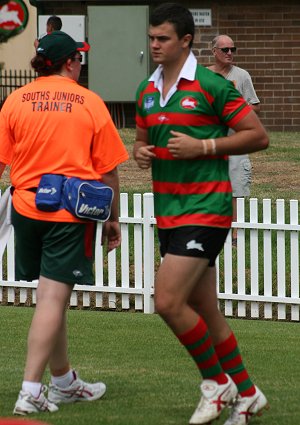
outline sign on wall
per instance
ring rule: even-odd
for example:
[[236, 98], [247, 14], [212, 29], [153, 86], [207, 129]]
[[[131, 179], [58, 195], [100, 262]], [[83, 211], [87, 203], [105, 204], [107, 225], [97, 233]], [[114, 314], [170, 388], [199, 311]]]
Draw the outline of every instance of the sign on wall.
[[189, 9], [193, 16], [194, 20], [195, 26], [211, 26], [212, 24], [211, 9]]
[[27, 26], [29, 13], [26, 5], [23, 0], [11, 0], [0, 6], [0, 42], [6, 41], [10, 38], [22, 32], [25, 28]]

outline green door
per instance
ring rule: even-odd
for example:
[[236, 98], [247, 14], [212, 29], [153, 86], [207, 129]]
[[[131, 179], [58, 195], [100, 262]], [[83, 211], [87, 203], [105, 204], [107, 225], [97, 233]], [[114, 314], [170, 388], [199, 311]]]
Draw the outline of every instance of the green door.
[[135, 100], [135, 95], [136, 89], [139, 83], [148, 76], [149, 68], [148, 41], [147, 33], [148, 29], [148, 6], [88, 6], [88, 40], [91, 46], [88, 58], [89, 88], [99, 94], [104, 101], [113, 102], [130, 102]]

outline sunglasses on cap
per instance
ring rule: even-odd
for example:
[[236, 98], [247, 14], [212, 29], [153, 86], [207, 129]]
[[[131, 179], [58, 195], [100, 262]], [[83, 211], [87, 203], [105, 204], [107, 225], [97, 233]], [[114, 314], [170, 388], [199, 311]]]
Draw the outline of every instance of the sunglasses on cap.
[[83, 61], [83, 57], [80, 53], [79, 55], [74, 57], [73, 60], [74, 61], [79, 61], [81, 63]]
[[224, 53], [226, 54], [230, 51], [229, 50], [233, 53], [237, 52], [236, 51], [236, 47], [222, 47], [224, 48], [214, 47], [220, 50]]

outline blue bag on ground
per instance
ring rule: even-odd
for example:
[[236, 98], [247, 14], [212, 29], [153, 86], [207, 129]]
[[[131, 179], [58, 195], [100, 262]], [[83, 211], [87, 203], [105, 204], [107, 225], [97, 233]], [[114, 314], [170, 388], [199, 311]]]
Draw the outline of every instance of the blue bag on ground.
[[61, 208], [61, 201], [63, 184], [66, 178], [62, 175], [50, 174], [45, 174], [41, 177], [36, 193], [35, 202], [38, 209], [43, 211], [52, 212], [59, 210]]
[[111, 206], [113, 198], [113, 189], [106, 185], [96, 180], [82, 180], [75, 177], [66, 179], [63, 190], [63, 202], [65, 209], [77, 217], [83, 219], [101, 221], [105, 221], [109, 218], [111, 211]]

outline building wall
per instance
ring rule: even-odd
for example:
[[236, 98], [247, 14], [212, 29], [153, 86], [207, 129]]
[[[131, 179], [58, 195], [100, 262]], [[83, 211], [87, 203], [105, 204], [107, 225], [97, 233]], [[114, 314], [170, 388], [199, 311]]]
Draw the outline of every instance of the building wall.
[[5, 43], [0, 43], [0, 62], [3, 63], [3, 69], [8, 70], [30, 70], [30, 60], [34, 55], [34, 48], [33, 43], [36, 36], [37, 9], [29, 4], [29, 0], [24, 0], [28, 9], [29, 13], [29, 17], [27, 26], [23, 32], [16, 36], [11, 38]]
[[[212, 27], [198, 27], [196, 33], [194, 51], [200, 64], [207, 65], [213, 62], [210, 47], [210, 42], [216, 35], [225, 33], [231, 36], [234, 40], [238, 49], [235, 59], [237, 65], [248, 70], [252, 77], [257, 94], [261, 101], [261, 112], [260, 116], [267, 129], [274, 131], [300, 131], [300, 0], [263, 0], [201, 0], [190, 1], [182, 0], [180, 2], [190, 8], [212, 9]], [[39, 0], [40, 10], [42, 14], [87, 14], [87, 5], [114, 4], [116, 8], [124, 2], [94, 0], [86, 1], [67, 1]], [[152, 7], [161, 2], [149, 1], [125, 2], [128, 4], [148, 4]]]
[[198, 30], [195, 45], [196, 54], [200, 63], [207, 64], [213, 62], [210, 52], [210, 41], [213, 36], [224, 33], [230, 35], [235, 41], [238, 50], [235, 57], [237, 65], [248, 70], [252, 77], [254, 85], [261, 103], [261, 112], [260, 116], [264, 124], [269, 130], [280, 131], [300, 131], [300, 2], [296, 1], [247, 1], [212, 2], [213, 28]]

